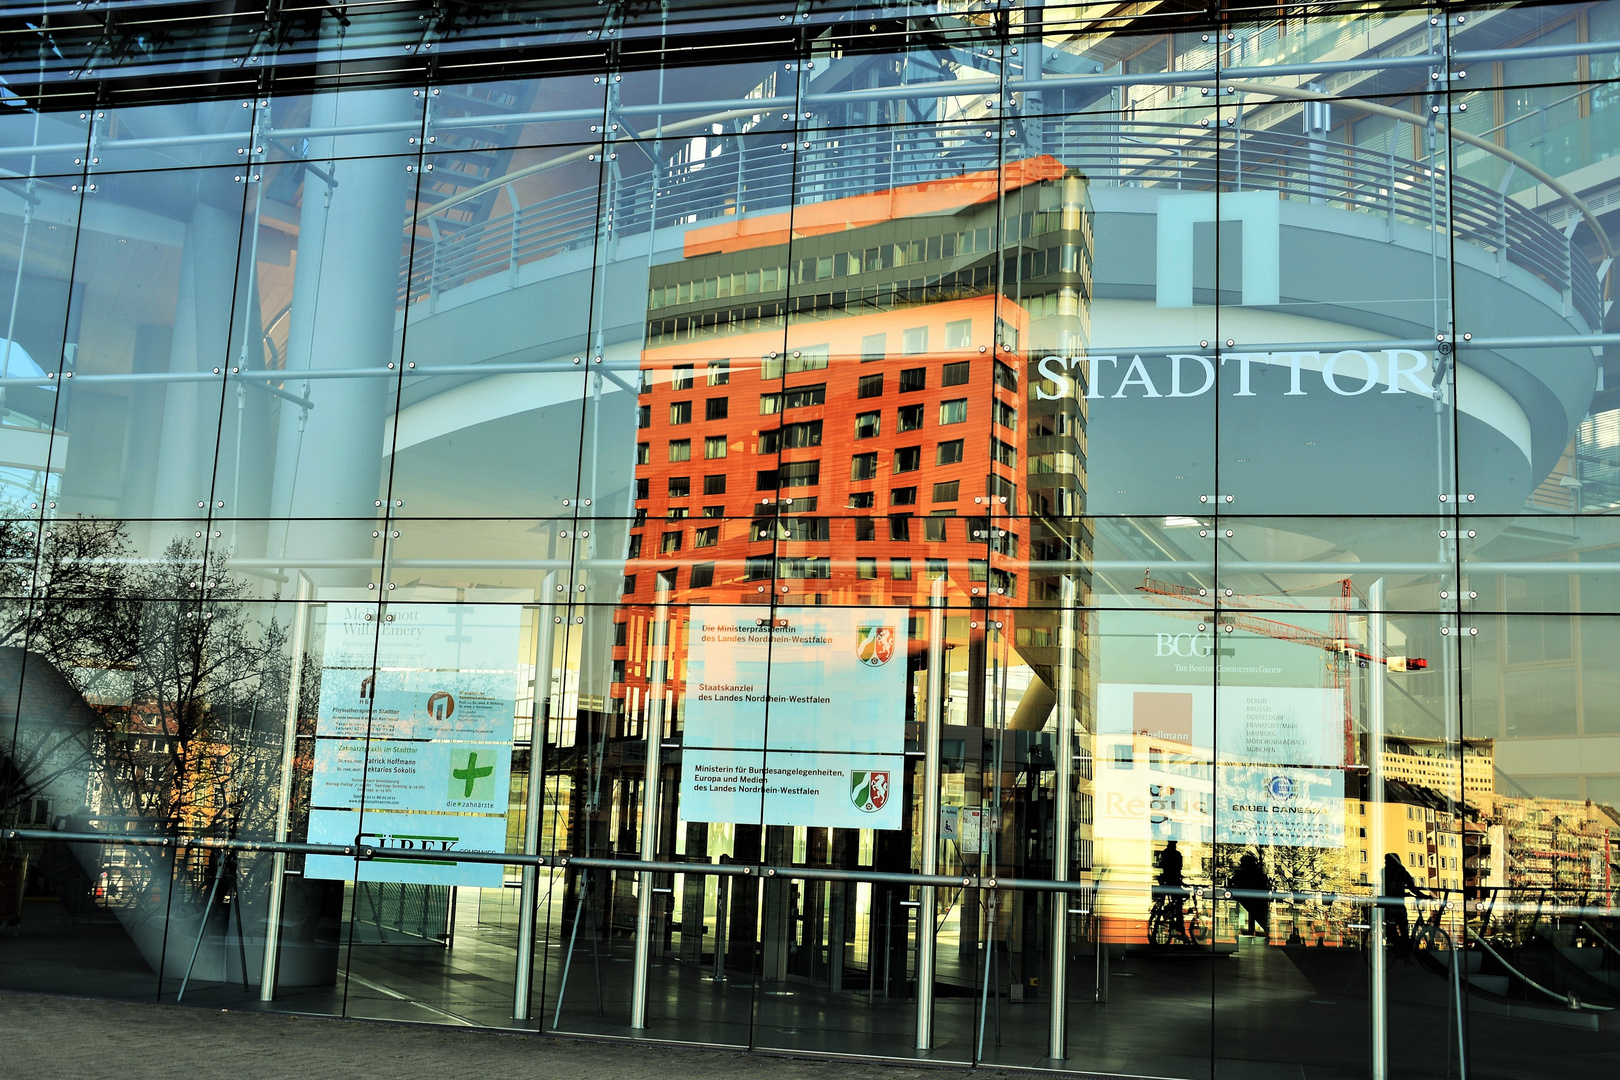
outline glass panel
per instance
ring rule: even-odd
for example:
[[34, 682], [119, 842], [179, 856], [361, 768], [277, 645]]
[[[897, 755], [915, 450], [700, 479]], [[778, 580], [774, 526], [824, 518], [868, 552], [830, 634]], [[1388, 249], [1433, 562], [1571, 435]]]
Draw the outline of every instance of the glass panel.
[[[1211, 1001], [1216, 967], [1225, 963], [1232, 946], [1219, 940], [1227, 932], [1209, 892], [1219, 873], [1213, 770], [1216, 707], [1215, 642], [1207, 612], [1101, 611], [1069, 613], [1086, 663], [1070, 677], [1079, 700], [1078, 809], [1081, 879], [1098, 884], [1091, 912], [1093, 918], [1091, 955], [1072, 960], [1069, 1005], [1071, 1058], [1112, 1063], [1133, 1072], [1190, 1077], [1211, 1076]], [[1136, 1030], [1157, 1032], [1153, 1038], [1119, 1037], [1120, 1015]], [[1060, 670], [1047, 669], [1046, 685], [1064, 681]]]
[[15, 193], [26, 186], [20, 178], [55, 175], [76, 177], [83, 173], [92, 115], [92, 110], [71, 109], [58, 111], [13, 107], [0, 114], [0, 160], [10, 177], [3, 189]]
[[199, 169], [186, 171], [104, 174], [93, 178], [74, 266], [76, 304], [68, 322], [78, 340], [69, 343], [56, 422], [68, 437], [52, 442], [52, 469], [62, 473], [59, 513], [115, 518], [207, 518], [212, 501], [213, 462], [219, 435], [223, 367], [232, 337], [232, 300], [247, 183], [240, 170]]
[[584, 143], [595, 139], [602, 125], [606, 88], [611, 78], [605, 74], [576, 73], [434, 86], [428, 92], [425, 148], [430, 152], [449, 152], [454, 172], [497, 186], [504, 175], [533, 163], [516, 161], [510, 148]]
[[1498, 1015], [1508, 1006], [1514, 1019], [1470, 1026], [1470, 1043], [1479, 1075], [1552, 1076], [1561, 1065], [1533, 1057], [1515, 1036], [1552, 1008], [1570, 1015], [1572, 1029], [1562, 1046], [1570, 1055], [1613, 1053], [1614, 1035], [1589, 1017], [1614, 1002], [1612, 936], [1614, 905], [1612, 848], [1620, 832], [1614, 762], [1617, 726], [1606, 694], [1607, 664], [1598, 659], [1610, 645], [1612, 617], [1516, 612], [1467, 616], [1473, 627], [1464, 638], [1466, 712], [1462, 781], [1474, 812], [1465, 823], [1461, 851], [1437, 852], [1438, 858], [1459, 858], [1468, 884], [1468, 990], [1474, 1014]]
[[[412, 229], [416, 240], [404, 336], [404, 375], [399, 413], [391, 432], [393, 460], [392, 504], [395, 517], [564, 515], [577, 496], [583, 399], [603, 374], [587, 354], [592, 274], [588, 259], [593, 244], [600, 168], [596, 146], [500, 152], [473, 170], [462, 153], [433, 153], [424, 157], [422, 202]], [[524, 445], [549, 467], [535, 470], [496, 468], [515, 445]], [[540, 308], [549, 312], [540, 331], [518, 312]]]
[[[1457, 594], [1456, 542], [1447, 520], [1382, 517], [1350, 518], [1249, 518], [1223, 514], [1213, 532], [1217, 539], [1220, 576], [1218, 594], [1223, 605], [1255, 609], [1257, 617], [1280, 611], [1346, 612], [1360, 606], [1375, 582], [1381, 582], [1384, 608], [1391, 611], [1428, 611], [1452, 608]], [[1292, 614], [1274, 616], [1287, 620]]]
[[1581, 339], [1604, 330], [1604, 279], [1613, 245], [1597, 216], [1564, 180], [1604, 171], [1620, 136], [1608, 121], [1608, 91], [1601, 86], [1586, 94], [1565, 83], [1589, 73], [1597, 77], [1609, 62], [1610, 44], [1584, 56], [1579, 40], [1606, 42], [1613, 37], [1613, 12], [1606, 5], [1586, 13], [1556, 7], [1498, 14], [1517, 28], [1513, 48], [1484, 62], [1466, 62], [1493, 20], [1452, 27], [1452, 51], [1481, 86], [1453, 84], [1453, 110], [1472, 109], [1466, 116], [1458, 110], [1451, 135], [1457, 172], [1456, 193], [1481, 207], [1468, 217], [1459, 211], [1456, 252], [1457, 328], [1462, 337], [1457, 355], [1459, 497], [1469, 510], [1494, 514], [1586, 514], [1612, 510], [1612, 451], [1605, 433], [1613, 413], [1600, 354]]
[[237, 166], [241, 172], [263, 161], [266, 152], [261, 138], [254, 137], [271, 118], [263, 108], [255, 109], [258, 99], [245, 97], [155, 105], [137, 105], [95, 109], [91, 146], [90, 173], [98, 174], [110, 171], [161, 170], [201, 166]]
[[[408, 221], [416, 191], [418, 159], [414, 156], [271, 163], [262, 167], [249, 198], [250, 221], [257, 220], [257, 241], [242, 247], [242, 278], [258, 303], [240, 305], [229, 381], [216, 470], [212, 512], [219, 518], [353, 518], [376, 514], [388, 493], [387, 453], [396, 413], [401, 361], [400, 325], [414, 229]], [[335, 559], [363, 553], [328, 549], [298, 554]], [[243, 555], [280, 554], [243, 549]]]
[[[723, 705], [693, 683], [763, 684], [763, 655], [750, 659], [740, 647], [707, 641], [737, 608], [688, 609], [667, 586], [655, 593], [659, 602], [571, 608], [560, 707], [547, 727], [547, 790], [551, 852], [632, 860], [650, 840], [660, 862], [761, 863], [760, 793], [750, 776], [762, 768], [766, 710], [736, 690]], [[646, 1028], [649, 1032], [687, 1032], [707, 1042], [747, 1045], [761, 911], [757, 879], [709, 874], [643, 875], [618, 870], [580, 869], [554, 879], [544, 974], [546, 1024], [563, 1031], [618, 1032], [629, 1022], [638, 909], [645, 895], [649, 920]], [[645, 765], [654, 752], [662, 763], [650, 795]], [[645, 820], [648, 805], [656, 806], [657, 821]]]
[[[1004, 46], [986, 26], [975, 26], [964, 20], [952, 26], [938, 26], [929, 48], [906, 48], [904, 26], [886, 22], [880, 34], [830, 35], [813, 43], [808, 60], [801, 66], [801, 97], [800, 138], [815, 141], [834, 132], [888, 126], [882, 140], [902, 135], [900, 125], [924, 125], [915, 135], [928, 140], [933, 126], [997, 115], [1002, 105]], [[848, 143], [842, 134], [835, 136], [846, 149], [844, 159], [851, 163], [860, 160], [861, 142]], [[828, 92], [846, 87], [860, 87], [865, 92], [847, 97]], [[985, 139], [984, 134], [956, 134], [955, 139]], [[867, 167], [880, 166], [881, 158], [873, 157]]]
[[[4, 327], [0, 350], [0, 384], [5, 398], [0, 403], [0, 435], [6, 449], [0, 459], [0, 496], [12, 514], [40, 509], [40, 504], [57, 501], [63, 481], [61, 455], [52, 467], [52, 442], [70, 442], [67, 415], [57, 415], [65, 364], [77, 363], [86, 290], [83, 271], [75, 278], [74, 254], [78, 241], [83, 182], [77, 171], [57, 178], [9, 179], [0, 186], [0, 297]], [[31, 163], [48, 166], [32, 156], [7, 158], [7, 168], [21, 171]], [[39, 138], [45, 140], [60, 118], [41, 118]], [[63, 119], [59, 121], [78, 125], [74, 130], [82, 141], [84, 124]], [[14, 123], [23, 117], [5, 117]]]
[[535, 610], [514, 604], [367, 602], [369, 595], [335, 605], [342, 617], [326, 621], [309, 834], [315, 842], [346, 843], [357, 835], [378, 846], [379, 858], [358, 865], [336, 858], [310, 859], [305, 875], [346, 880], [346, 1013], [360, 1016], [505, 1024], [512, 1016], [518, 921], [512, 916], [521, 876], [497, 864], [444, 861], [406, 862], [388, 858], [390, 849], [501, 852], [521, 842], [522, 815], [515, 811], [512, 773], [518, 716], [532, 717], [532, 683], [536, 654]]
[[[1014, 312], [1028, 313], [1027, 396], [1030, 466], [1028, 512], [1069, 515], [1195, 514], [1215, 497], [1214, 448], [1215, 205], [1220, 138], [1196, 120], [1170, 113], [1127, 111], [1103, 101], [1093, 111], [1048, 122], [1048, 137], [1065, 170], [1062, 178], [1024, 187], [1006, 199], [1003, 322]], [[1051, 168], [1053, 158], [1028, 159]]]
[[762, 135], [706, 136], [706, 157], [693, 158], [698, 137], [613, 144], [603, 183], [604, 228], [599, 230], [591, 351], [581, 463], [580, 514], [638, 520], [676, 514], [743, 517], [773, 495], [775, 484], [759, 485], [774, 463], [755, 464], [759, 430], [774, 423], [773, 414], [761, 412], [761, 394], [774, 389], [781, 373], [766, 364], [782, 353], [786, 282], [784, 229], [793, 176], [791, 146]]
[[[1218, 119], [1230, 137], [1223, 146], [1220, 334], [1219, 404], [1221, 409], [1220, 498], [1224, 513], [1434, 514], [1453, 490], [1450, 295], [1453, 215], [1474, 213], [1464, 191], [1448, 190], [1447, 142], [1424, 125], [1421, 99], [1309, 98], [1299, 106], [1309, 130], [1301, 135], [1271, 119], [1290, 95], [1278, 88], [1224, 97]], [[1367, 145], [1358, 129], [1388, 122], [1388, 145]], [[1403, 68], [1393, 77], [1418, 79]]]
[[[1343, 616], [1303, 613], [1261, 620], [1238, 611], [1222, 611], [1215, 642], [1220, 679], [1215, 699], [1215, 880], [1235, 897], [1216, 903], [1215, 949], [1233, 949], [1233, 961], [1216, 969], [1217, 1062], [1315, 1061], [1325, 1068], [1351, 1067], [1379, 1037], [1388, 1041], [1388, 1059], [1440, 1075], [1459, 1051], [1451, 965], [1459, 947], [1463, 884], [1460, 840], [1467, 811], [1458, 779], [1461, 756], [1453, 641], [1434, 615], [1382, 616], [1379, 582]], [[1282, 1023], [1275, 1010], [1262, 1015], [1251, 1007], [1256, 982], [1283, 1007], [1309, 1013], [1313, 1021]], [[1346, 625], [1352, 649], [1343, 652], [1324, 639]], [[1382, 930], [1369, 929], [1374, 885], [1379, 887]], [[1387, 952], [1367, 961], [1381, 931]]]
[[1620, 580], [1613, 565], [1616, 529], [1620, 523], [1611, 518], [1528, 515], [1518, 518], [1461, 518], [1464, 588], [1460, 594], [1465, 610], [1535, 614], [1620, 614], [1620, 597], [1614, 592]]

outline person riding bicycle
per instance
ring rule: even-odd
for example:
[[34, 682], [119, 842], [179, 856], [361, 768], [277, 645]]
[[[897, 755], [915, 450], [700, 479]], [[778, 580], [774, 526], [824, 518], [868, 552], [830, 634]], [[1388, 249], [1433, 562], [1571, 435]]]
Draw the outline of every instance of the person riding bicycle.
[[1417, 885], [1415, 880], [1403, 864], [1398, 853], [1388, 852], [1383, 869], [1381, 897], [1386, 924], [1392, 932], [1389, 938], [1390, 942], [1398, 941], [1404, 949], [1410, 950], [1413, 945], [1405, 900], [1408, 895], [1427, 900], [1429, 894]]
[[1159, 863], [1160, 867], [1159, 884], [1165, 891], [1161, 893], [1162, 901], [1176, 939], [1187, 940], [1184, 911], [1184, 904], [1186, 895], [1183, 874], [1183, 857], [1177, 846], [1177, 841], [1172, 839], [1160, 853]]

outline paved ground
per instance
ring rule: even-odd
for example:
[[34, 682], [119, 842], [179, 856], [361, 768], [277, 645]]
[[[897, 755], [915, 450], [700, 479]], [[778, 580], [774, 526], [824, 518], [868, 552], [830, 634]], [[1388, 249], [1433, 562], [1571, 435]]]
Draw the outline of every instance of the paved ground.
[[514, 1080], [683, 1080], [687, 1077], [792, 1080], [987, 1080], [1031, 1074], [988, 1069], [975, 1070], [883, 1066], [876, 1064], [530, 1036], [220, 1010], [0, 993], [0, 1079], [13, 1080], [442, 1080], [447, 1077], [474, 1076]]

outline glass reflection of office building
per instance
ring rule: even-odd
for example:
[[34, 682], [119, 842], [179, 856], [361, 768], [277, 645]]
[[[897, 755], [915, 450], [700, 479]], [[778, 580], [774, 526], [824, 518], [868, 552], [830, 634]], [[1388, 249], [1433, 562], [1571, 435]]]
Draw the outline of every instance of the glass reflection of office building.
[[1620, 208], [1620, 3], [1268, 10], [702, 0], [576, 5], [513, 3], [236, 12], [169, 4], [96, 5], [9, 28], [0, 84], [0, 693], [0, 988], [1112, 1075], [1607, 1076], [1620, 1006], [1620, 534], [1620, 394], [1606, 368], [1620, 328], [1612, 294]]

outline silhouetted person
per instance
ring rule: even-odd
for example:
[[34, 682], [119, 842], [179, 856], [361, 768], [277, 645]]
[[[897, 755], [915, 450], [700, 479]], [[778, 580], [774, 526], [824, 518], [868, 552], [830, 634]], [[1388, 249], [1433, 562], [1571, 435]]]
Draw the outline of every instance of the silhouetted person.
[[1239, 893], [1238, 902], [1248, 914], [1251, 934], [1257, 924], [1269, 942], [1269, 897], [1251, 894], [1268, 894], [1273, 885], [1254, 853], [1245, 852], [1230, 879], [1230, 887]]
[[1391, 852], [1386, 854], [1383, 872], [1382, 898], [1386, 930], [1393, 933], [1393, 938], [1398, 939], [1404, 949], [1410, 950], [1412, 942], [1405, 900], [1407, 896], [1427, 898], [1428, 894], [1419, 887], [1397, 853]]
[[1183, 872], [1183, 858], [1175, 840], [1169, 840], [1160, 855], [1160, 866], [1159, 885], [1169, 890], [1165, 894], [1167, 913], [1177, 938], [1186, 939], [1186, 933], [1183, 907], [1185, 898]]

